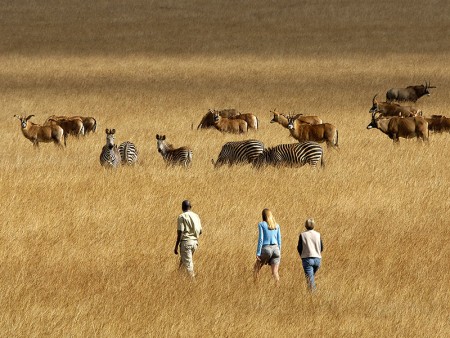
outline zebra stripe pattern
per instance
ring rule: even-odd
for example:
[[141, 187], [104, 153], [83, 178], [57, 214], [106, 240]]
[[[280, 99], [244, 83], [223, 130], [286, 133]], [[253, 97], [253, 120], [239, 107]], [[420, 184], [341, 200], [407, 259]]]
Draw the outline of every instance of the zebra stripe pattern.
[[109, 130], [111, 129], [106, 129], [106, 143], [104, 147], [103, 145], [102, 151], [100, 155], [100, 164], [105, 167], [115, 168], [119, 166], [121, 162], [121, 157], [117, 145], [114, 144], [115, 138], [115, 129]]
[[226, 164], [230, 166], [234, 164], [247, 163], [253, 163], [258, 156], [263, 153], [264, 148], [264, 144], [257, 140], [252, 139], [248, 140], [235, 142], [228, 142], [224, 144], [218, 157], [217, 161], [212, 163], [217, 167]]
[[118, 149], [121, 157], [122, 164], [126, 164], [131, 165], [135, 164], [137, 161], [138, 155], [138, 151], [136, 147], [133, 142], [127, 141], [122, 143], [121, 143]]
[[265, 149], [261, 155], [255, 160], [254, 164], [256, 167], [260, 167], [264, 165], [281, 166], [301, 166], [308, 164], [314, 167], [320, 162], [321, 166], [324, 167], [323, 154], [323, 149], [317, 142], [309, 141], [291, 144], [284, 144]]
[[172, 145], [167, 143], [165, 140], [166, 139], [165, 135], [156, 135], [158, 151], [162, 156], [167, 165], [182, 165], [186, 167], [190, 165], [192, 161], [192, 150], [187, 147], [182, 147], [174, 149]]

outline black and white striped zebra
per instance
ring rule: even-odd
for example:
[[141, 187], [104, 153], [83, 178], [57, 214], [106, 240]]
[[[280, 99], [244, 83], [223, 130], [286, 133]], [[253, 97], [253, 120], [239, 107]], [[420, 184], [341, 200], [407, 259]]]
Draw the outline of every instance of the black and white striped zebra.
[[121, 162], [121, 157], [117, 145], [114, 144], [115, 138], [115, 129], [106, 129], [106, 143], [103, 147], [100, 156], [100, 164], [105, 167], [114, 168], [118, 167]]
[[323, 149], [317, 142], [309, 141], [305, 141], [305, 142], [289, 144], [284, 144], [269, 148], [264, 149], [263, 153], [254, 161], [254, 166], [258, 168], [265, 165], [280, 166], [302, 166], [306, 164], [316, 167], [319, 162], [323, 168], [325, 164], [323, 158]]
[[228, 142], [223, 145], [220, 153], [216, 162], [212, 161], [215, 167], [218, 167], [222, 165], [227, 164], [230, 166], [234, 164], [253, 163], [256, 158], [262, 153], [264, 149], [264, 144], [260, 141], [252, 139], [248, 140], [233, 142]]
[[121, 143], [118, 149], [121, 157], [122, 164], [125, 164], [132, 165], [136, 163], [138, 158], [138, 151], [134, 143], [133, 143], [129, 141], [124, 141], [126, 142]]
[[166, 135], [156, 135], [157, 143], [157, 147], [158, 151], [162, 156], [167, 165], [182, 165], [186, 167], [190, 165], [192, 161], [192, 150], [187, 147], [174, 148], [173, 145], [169, 144], [165, 141], [166, 139]]

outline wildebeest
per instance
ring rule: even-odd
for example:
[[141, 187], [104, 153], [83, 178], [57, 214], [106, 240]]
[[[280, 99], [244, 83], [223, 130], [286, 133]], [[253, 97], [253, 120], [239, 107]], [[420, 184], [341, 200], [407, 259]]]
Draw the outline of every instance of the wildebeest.
[[64, 138], [64, 145], [66, 145], [66, 136], [63, 129], [58, 125], [51, 125], [45, 126], [39, 125], [29, 121], [34, 115], [30, 115], [26, 117], [15, 115], [13, 116], [20, 120], [21, 124], [21, 128], [23, 135], [33, 143], [33, 146], [38, 147], [40, 142], [48, 143], [53, 142], [54, 144], [62, 147], [62, 141]]
[[429, 89], [437, 87], [431, 85], [425, 81], [425, 85], [419, 85], [409, 86], [405, 88], [392, 88], [386, 92], [386, 101], [388, 102], [397, 101], [401, 102], [402, 101], [407, 101], [416, 102], [420, 98], [425, 95], [429, 96], [430, 94]]
[[433, 115], [430, 117], [425, 117], [425, 119], [428, 123], [428, 128], [430, 131], [437, 132], [450, 132], [450, 119], [445, 116], [441, 115]]
[[236, 109], [232, 108], [233, 109], [229, 109], [215, 110], [209, 109], [208, 111], [203, 117], [197, 128], [198, 129], [202, 129], [213, 128], [214, 126], [214, 118], [213, 116], [214, 112], [218, 112], [220, 116], [227, 118], [231, 118], [235, 116], [240, 114]]
[[376, 113], [372, 113], [372, 119], [371, 123], [367, 127], [367, 129], [377, 128], [392, 139], [394, 143], [398, 143], [400, 137], [405, 138], [411, 138], [415, 137], [424, 141], [428, 141], [429, 132], [428, 129], [428, 122], [424, 118], [420, 116], [412, 117], [393, 117], [389, 118], [379, 117], [375, 117]]
[[338, 148], [338, 132], [337, 128], [333, 125], [329, 123], [325, 123], [317, 125], [312, 125], [296, 120], [292, 117], [288, 117], [288, 128], [290, 132], [292, 137], [301, 142], [305, 141], [326, 142], [327, 146], [330, 147]]
[[246, 133], [248, 130], [248, 125], [246, 121], [239, 119], [231, 119], [220, 116], [219, 112], [215, 111], [213, 114], [214, 123], [214, 127], [218, 130], [222, 132], [235, 133]]
[[397, 103], [383, 102], [377, 102], [376, 98], [378, 94], [373, 97], [372, 104], [372, 108], [368, 111], [371, 113], [378, 113], [382, 116], [386, 117], [390, 116], [411, 117], [419, 115], [422, 115], [422, 111], [414, 107], [410, 106], [402, 106]]

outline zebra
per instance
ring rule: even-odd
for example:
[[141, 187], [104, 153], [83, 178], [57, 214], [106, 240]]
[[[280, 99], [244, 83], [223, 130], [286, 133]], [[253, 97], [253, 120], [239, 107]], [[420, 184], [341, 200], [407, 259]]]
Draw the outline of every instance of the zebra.
[[157, 143], [157, 147], [158, 151], [162, 156], [167, 165], [171, 164], [174, 165], [178, 164], [186, 167], [190, 165], [192, 160], [192, 150], [187, 147], [182, 147], [174, 149], [173, 145], [169, 144], [165, 141], [166, 139], [166, 135], [156, 135]]
[[119, 147], [118, 148], [121, 158], [122, 164], [126, 164], [131, 165], [135, 164], [137, 161], [138, 155], [138, 151], [134, 143], [133, 143], [129, 141], [124, 141], [126, 142], [121, 143]]
[[317, 142], [309, 141], [305, 141], [305, 142], [289, 144], [283, 144], [270, 148], [266, 148], [253, 163], [254, 167], [259, 168], [264, 165], [283, 166], [301, 166], [308, 164], [315, 168], [320, 161], [321, 167], [325, 166], [323, 158], [323, 149]]
[[115, 168], [119, 166], [121, 162], [121, 157], [117, 145], [114, 144], [115, 136], [115, 129], [106, 129], [106, 143], [103, 147], [100, 156], [100, 164], [105, 167]]
[[241, 141], [233, 142], [228, 142], [223, 145], [220, 153], [216, 162], [212, 161], [213, 164], [216, 168], [222, 165], [227, 164], [230, 166], [234, 164], [247, 163], [253, 163], [256, 158], [263, 152], [264, 148], [264, 144], [260, 141], [253, 139]]

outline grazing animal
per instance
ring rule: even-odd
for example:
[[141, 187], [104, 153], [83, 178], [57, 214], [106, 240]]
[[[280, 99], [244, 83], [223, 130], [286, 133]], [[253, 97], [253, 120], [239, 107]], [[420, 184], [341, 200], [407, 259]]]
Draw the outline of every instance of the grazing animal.
[[212, 161], [213, 164], [216, 168], [222, 165], [227, 164], [230, 166], [234, 164], [251, 163], [262, 153], [264, 149], [264, 144], [260, 141], [252, 139], [248, 140], [235, 142], [228, 142], [223, 145], [216, 162]]
[[77, 137], [81, 135], [84, 135], [85, 129], [84, 131], [84, 126], [82, 120], [79, 118], [70, 118], [58, 119], [48, 118], [44, 124], [44, 126], [51, 125], [58, 125], [63, 129], [66, 136], [69, 135], [73, 135]]
[[[305, 116], [301, 114], [296, 114], [298, 115], [293, 116], [293, 118], [305, 123], [312, 124], [310, 125], [322, 124], [323, 121], [317, 116]], [[284, 127], [284, 128], [288, 128], [288, 117], [273, 110], [273, 111], [270, 112], [274, 115], [270, 123], [278, 123]]]
[[253, 163], [253, 167], [259, 168], [265, 165], [280, 166], [301, 166], [308, 164], [316, 168], [319, 161], [322, 167], [326, 166], [323, 159], [323, 149], [317, 142], [309, 141], [291, 144], [284, 144], [269, 148], [264, 149], [264, 150]]
[[100, 164], [107, 168], [117, 168], [121, 163], [121, 156], [116, 144], [115, 143], [115, 129], [105, 129], [106, 137], [106, 143], [103, 147], [100, 156]]
[[42, 126], [29, 121], [34, 115], [30, 115], [26, 117], [15, 115], [13, 116], [20, 120], [21, 124], [21, 129], [24, 136], [32, 142], [34, 147], [38, 147], [40, 142], [48, 143], [53, 142], [54, 144], [62, 147], [62, 141], [64, 138], [64, 145], [66, 145], [66, 136], [63, 129], [57, 125]]
[[57, 120], [74, 119], [81, 119], [84, 127], [84, 135], [86, 135], [90, 133], [91, 132], [95, 132], [97, 128], [97, 123], [95, 118], [94, 117], [74, 116], [70, 117], [66, 116], [61, 116], [51, 115], [47, 120], [53, 119], [54, 120], [59, 121]]
[[248, 130], [248, 125], [246, 121], [239, 119], [231, 119], [219, 116], [221, 115], [217, 111], [213, 113], [214, 125], [214, 127], [218, 130], [222, 132], [235, 133], [246, 133]]
[[378, 94], [373, 97], [373, 103], [371, 109], [368, 111], [371, 113], [375, 112], [380, 114], [381, 116], [386, 117], [398, 116], [403, 117], [412, 117], [422, 115], [422, 111], [414, 107], [410, 106], [402, 106], [397, 103], [385, 102], [377, 102], [376, 98]]
[[426, 117], [425, 119], [428, 123], [428, 129], [431, 131], [440, 133], [443, 132], [450, 132], [450, 119], [445, 116], [441, 115], [432, 115], [430, 118]]
[[118, 148], [120, 155], [122, 163], [123, 164], [125, 164], [132, 165], [136, 163], [138, 158], [138, 151], [134, 143], [133, 143], [129, 141], [124, 141], [126, 142], [121, 143]]
[[307, 141], [314, 141], [319, 143], [326, 142], [328, 147], [338, 148], [338, 132], [337, 128], [333, 125], [329, 123], [325, 123], [316, 125], [312, 125], [296, 120], [292, 117], [288, 117], [288, 128], [290, 132], [292, 137], [293, 137], [300, 142]]
[[214, 126], [214, 118], [213, 116], [214, 112], [219, 112], [220, 116], [228, 118], [231, 118], [235, 116], [240, 114], [236, 109], [232, 109], [214, 110], [209, 109], [208, 111], [203, 117], [197, 128], [198, 129], [202, 129], [213, 128]]
[[187, 147], [174, 148], [170, 143], [169, 145], [166, 141], [166, 135], [156, 135], [157, 143], [157, 147], [158, 151], [162, 156], [167, 165], [182, 165], [187, 168], [191, 163], [193, 154], [191, 149]]
[[387, 135], [392, 139], [394, 143], [399, 143], [399, 138], [411, 138], [415, 137], [424, 141], [428, 141], [429, 132], [428, 129], [428, 122], [424, 118], [420, 116], [412, 117], [396, 117], [386, 118], [380, 117], [376, 118], [374, 113], [372, 113], [372, 119], [371, 123], [367, 127], [367, 129], [375, 128], [380, 130]]
[[257, 130], [259, 127], [259, 123], [258, 119], [254, 114], [250, 113], [245, 113], [247, 114], [239, 114], [229, 118], [230, 119], [240, 119], [245, 121], [246, 123], [247, 121], [248, 128], [251, 129]]
[[392, 88], [386, 92], [386, 101], [389, 102], [396, 101], [400, 102], [403, 101], [407, 101], [416, 102], [420, 98], [425, 95], [429, 96], [430, 94], [429, 89], [437, 87], [431, 85], [425, 81], [425, 85], [419, 85], [409, 86], [405, 88]]

